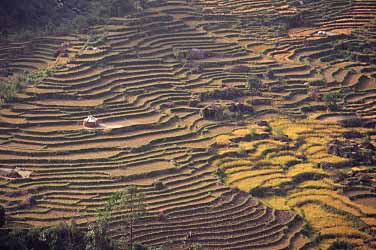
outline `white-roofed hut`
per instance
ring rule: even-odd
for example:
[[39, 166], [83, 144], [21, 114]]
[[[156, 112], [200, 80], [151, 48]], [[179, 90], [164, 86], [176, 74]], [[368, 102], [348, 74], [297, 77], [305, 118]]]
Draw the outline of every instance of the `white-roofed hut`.
[[88, 117], [84, 119], [83, 124], [84, 127], [95, 128], [99, 126], [99, 122], [98, 119], [91, 115], [88, 116]]

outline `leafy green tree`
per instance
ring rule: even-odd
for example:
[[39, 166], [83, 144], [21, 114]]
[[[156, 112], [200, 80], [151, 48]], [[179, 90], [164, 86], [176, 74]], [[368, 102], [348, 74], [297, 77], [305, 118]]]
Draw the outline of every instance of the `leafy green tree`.
[[108, 235], [109, 227], [109, 221], [108, 217], [100, 217], [102, 218], [98, 218], [96, 222], [94, 223], [89, 224], [87, 233], [86, 234], [86, 246], [85, 250], [116, 250], [117, 248], [116, 244], [110, 239]]
[[16, 228], [12, 230], [0, 230], [0, 249], [24, 250], [33, 249], [64, 250], [80, 250], [91, 249], [86, 247], [85, 231], [80, 230], [73, 221], [70, 224], [64, 222], [52, 227], [41, 228], [37, 227], [28, 229], [24, 229]]
[[261, 86], [261, 82], [260, 79], [259, 79], [255, 77], [248, 77], [247, 80], [246, 87], [251, 93], [252, 94], [256, 94], [259, 90]]
[[334, 92], [329, 92], [331, 93], [326, 93], [323, 98], [325, 102], [328, 109], [332, 111], [334, 111], [338, 109], [338, 98], [339, 98], [338, 94]]
[[144, 194], [138, 190], [137, 186], [130, 186], [130, 187], [122, 191], [114, 193], [108, 200], [106, 207], [106, 210], [121, 213], [121, 218], [122, 224], [119, 229], [122, 233], [124, 237], [128, 234], [129, 236], [129, 243], [130, 249], [132, 249], [133, 243], [133, 229], [136, 222], [145, 215], [146, 211], [146, 207], [144, 203]]
[[203, 248], [202, 244], [198, 243], [194, 243], [192, 246], [192, 250], [203, 250]]
[[132, 250], [146, 250], [146, 247], [140, 243], [136, 242], [132, 245]]
[[215, 173], [215, 174], [220, 182], [223, 184], [225, 181], [227, 176], [226, 175], [225, 171], [223, 169], [218, 167]]

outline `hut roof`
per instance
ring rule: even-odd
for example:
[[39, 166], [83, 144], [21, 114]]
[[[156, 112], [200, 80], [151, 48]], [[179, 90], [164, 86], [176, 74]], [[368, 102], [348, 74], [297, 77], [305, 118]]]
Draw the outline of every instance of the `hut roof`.
[[89, 115], [87, 118], [86, 117], [84, 121], [90, 123], [96, 123], [98, 121], [97, 118], [93, 117], [95, 116]]

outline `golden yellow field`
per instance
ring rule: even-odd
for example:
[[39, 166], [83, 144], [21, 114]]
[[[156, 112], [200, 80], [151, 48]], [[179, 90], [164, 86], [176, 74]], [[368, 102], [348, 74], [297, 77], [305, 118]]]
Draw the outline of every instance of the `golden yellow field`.
[[[262, 0], [186, 0], [108, 1], [111, 13], [101, 22], [88, 22], [85, 28], [17, 40], [22, 34], [16, 33], [5, 39], [6, 32], [0, 26], [0, 204], [5, 210], [5, 229], [50, 227], [62, 222], [74, 221], [85, 230], [98, 216], [114, 193], [135, 186], [144, 196], [146, 213], [135, 221], [131, 232], [134, 240], [152, 249], [211, 250], [338, 250], [342, 244], [354, 250], [376, 250], [376, 88], [376, 0]], [[114, 239], [130, 238], [131, 233], [122, 233], [116, 229], [127, 224], [124, 220], [129, 211], [124, 209], [110, 215], [108, 233]], [[120, 4], [129, 4], [135, 9], [119, 16]]]

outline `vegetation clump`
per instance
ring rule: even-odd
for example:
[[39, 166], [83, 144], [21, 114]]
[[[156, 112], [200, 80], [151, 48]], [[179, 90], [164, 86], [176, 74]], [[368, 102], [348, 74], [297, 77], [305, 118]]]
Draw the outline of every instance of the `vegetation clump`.
[[4, 27], [3, 35], [0, 39], [23, 40], [27, 40], [46, 35], [57, 34], [66, 34], [74, 32], [86, 32], [89, 26], [99, 24], [103, 24], [107, 21], [109, 17], [119, 17], [136, 10], [138, 8], [146, 7], [144, 1], [132, 0], [80, 0], [76, 1], [72, 0], [59, 1], [37, 0], [24, 1], [20, 0], [12, 1], [7, 0], [0, 3], [0, 16], [5, 17], [0, 19], [0, 27]]
[[338, 93], [334, 92], [332, 92], [324, 94], [323, 99], [327, 107], [330, 111], [334, 111], [338, 110], [339, 106], [338, 105], [339, 96]]
[[247, 80], [246, 84], [246, 88], [250, 91], [251, 95], [261, 94], [259, 93], [261, 86], [262, 88], [262, 84], [260, 79], [256, 77], [248, 77]]
[[302, 234], [306, 236], [307, 237], [311, 237], [313, 233], [314, 230], [313, 229], [312, 225], [308, 223], [305, 223], [303, 227]]
[[236, 65], [229, 69], [229, 72], [234, 73], [248, 73], [252, 70], [251, 69], [249, 66], [245, 65]]
[[245, 94], [241, 89], [235, 88], [225, 88], [223, 89], [217, 89], [206, 92], [204, 92], [200, 93], [199, 97], [201, 101], [204, 101], [212, 99], [218, 100], [217, 99], [229, 100], [236, 99], [236, 98], [244, 96]]
[[354, 249], [354, 245], [350, 243], [345, 241], [341, 241], [337, 240], [338, 241], [334, 241], [330, 246], [328, 250], [352, 250]]
[[345, 140], [341, 141], [336, 139], [329, 141], [327, 148], [327, 152], [334, 155], [351, 159], [355, 162], [359, 164], [373, 164], [375, 161], [375, 147], [370, 143], [363, 145], [351, 140]]
[[[146, 249], [140, 248], [142, 245], [138, 243], [133, 243], [133, 229], [135, 222], [145, 214], [145, 206], [143, 202], [143, 193], [138, 191], [136, 187], [132, 186], [127, 189], [114, 193], [108, 199], [104, 209], [98, 213], [98, 216], [95, 221], [89, 224], [87, 230], [78, 227], [74, 221], [67, 223], [61, 223], [57, 226], [51, 227], [27, 229], [11, 231], [7, 230], [0, 231], [0, 249], [7, 249], [22, 250], [33, 249], [66, 250], [66, 249], [87, 250], [115, 250], [126, 249], [127, 241], [131, 249]], [[122, 241], [114, 241], [110, 236], [110, 221], [115, 211], [123, 213], [121, 214], [122, 223], [119, 229], [122, 234]], [[1, 205], [0, 210], [0, 222], [5, 222], [5, 210]], [[128, 234], [128, 239], [125, 238]]]
[[43, 228], [23, 229], [17, 229], [13, 231], [5, 230], [1, 230], [0, 235], [0, 249], [11, 249], [18, 250], [37, 249], [60, 250], [72, 249], [81, 250], [91, 249], [96, 250], [113, 249], [115, 248], [89, 248], [88, 242], [84, 230], [78, 228], [76, 224], [73, 221], [69, 223], [61, 223], [55, 226]]
[[[131, 186], [126, 189], [122, 191], [117, 192], [110, 196], [106, 205], [104, 213], [105, 216], [111, 216], [113, 211], [123, 211], [121, 217], [122, 223], [119, 229], [122, 234], [122, 244], [128, 242], [131, 250], [133, 246], [133, 232], [135, 223], [142, 217], [146, 214], [146, 208], [144, 202], [144, 194], [138, 190], [137, 186]], [[128, 234], [128, 239], [124, 238]]]
[[9, 79], [7, 79], [1, 82], [0, 83], [1, 88], [0, 89], [0, 106], [11, 101], [15, 99], [16, 94], [25, 87], [26, 79], [24, 75], [20, 76], [19, 76]]
[[356, 117], [352, 118], [347, 118], [340, 121], [340, 124], [344, 127], [359, 127], [363, 126], [363, 123], [361, 119]]
[[[30, 84], [34, 86], [18, 96], [15, 105], [5, 105], [0, 115], [1, 167], [8, 169], [20, 166], [20, 170], [2, 174], [2, 202], [7, 208], [6, 226], [57, 223], [68, 216], [77, 216], [76, 209], [85, 209], [87, 213], [72, 229], [43, 228], [24, 230], [22, 235], [9, 233], [5, 236], [34, 249], [100, 250], [109, 249], [199, 250], [203, 248], [232, 249], [262, 246], [289, 249], [298, 246], [318, 249], [338, 236], [364, 248], [373, 239], [374, 207], [367, 205], [374, 201], [375, 175], [374, 89], [375, 67], [368, 63], [375, 61], [372, 49], [372, 35], [365, 43], [349, 32], [357, 33], [342, 6], [349, 0], [327, 1], [300, 0], [255, 2], [231, 0], [218, 4], [210, 1], [117, 0], [50, 0], [59, 3], [60, 13], [73, 6], [76, 13], [32, 25], [39, 28], [25, 33], [31, 42], [5, 42], [1, 52], [9, 62], [0, 75], [10, 81], [25, 69], [33, 69], [57, 59], [54, 64], [67, 61], [61, 70], [42, 70], [22, 76], [21, 87], [10, 82], [9, 92], [5, 87], [4, 103], [14, 100], [16, 92]], [[363, 18], [363, 6], [370, 4], [357, 1], [354, 6], [365, 33], [371, 35], [374, 24], [368, 23], [370, 10]], [[94, 112], [101, 118], [101, 129], [82, 128], [81, 119]], [[356, 116], [362, 127], [351, 131], [337, 124]], [[9, 249], [8, 241], [0, 238], [0, 248]], [[50, 32], [58, 35], [35, 39], [38, 35]], [[143, 191], [147, 197], [146, 201], [151, 213], [146, 212]], [[224, 239], [216, 239], [219, 227]], [[35, 0], [29, 0], [29, 11], [34, 12], [32, 4]], [[17, 38], [11, 28], [8, 38]], [[305, 224], [297, 214], [302, 214]]]
[[215, 174], [218, 179], [220, 183], [224, 184], [227, 177], [225, 171], [221, 168], [217, 168], [215, 172]]
[[163, 183], [164, 182], [159, 181], [155, 181], [154, 183], [153, 181], [153, 185], [156, 190], [161, 190], [165, 187]]
[[179, 60], [181, 61], [185, 60], [186, 61], [198, 60], [207, 58], [211, 56], [212, 54], [202, 49], [195, 48], [189, 49], [182, 49], [174, 48], [173, 51], [174, 57]]
[[6, 216], [5, 209], [1, 204], [0, 207], [0, 228], [5, 225], [6, 221]]
[[44, 68], [46, 69], [41, 69], [34, 72], [25, 72], [20, 74], [13, 77], [7, 78], [1, 81], [0, 82], [0, 106], [7, 103], [12, 101], [16, 98], [16, 94], [29, 85], [35, 85], [40, 83], [54, 72], [55, 68]]
[[230, 103], [226, 105], [213, 104], [209, 105], [208, 105], [200, 110], [200, 114], [204, 119], [217, 120], [239, 118], [243, 117], [241, 116], [246, 114], [251, 115], [254, 111], [253, 107], [249, 105], [237, 102], [235, 103]]

